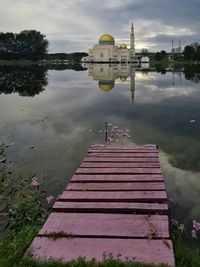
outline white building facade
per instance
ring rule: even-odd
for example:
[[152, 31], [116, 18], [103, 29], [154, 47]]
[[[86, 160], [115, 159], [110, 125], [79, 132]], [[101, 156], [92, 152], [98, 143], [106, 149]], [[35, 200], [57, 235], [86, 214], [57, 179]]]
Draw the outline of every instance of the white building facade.
[[108, 34], [103, 34], [99, 39], [99, 43], [94, 45], [92, 49], [89, 49], [89, 55], [87, 60], [88, 62], [101, 63], [123, 63], [138, 62], [138, 58], [135, 55], [135, 39], [133, 23], [132, 23], [131, 27], [130, 42], [130, 48], [127, 48], [127, 45], [123, 43], [119, 45], [120, 46], [115, 45], [115, 40], [112, 35]]

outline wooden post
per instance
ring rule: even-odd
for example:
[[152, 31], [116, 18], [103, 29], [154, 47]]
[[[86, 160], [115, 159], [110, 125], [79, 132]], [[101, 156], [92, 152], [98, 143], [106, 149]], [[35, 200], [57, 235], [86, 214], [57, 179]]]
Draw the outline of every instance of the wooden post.
[[105, 123], [105, 142], [107, 142], [108, 136], [108, 126], [106, 121]]

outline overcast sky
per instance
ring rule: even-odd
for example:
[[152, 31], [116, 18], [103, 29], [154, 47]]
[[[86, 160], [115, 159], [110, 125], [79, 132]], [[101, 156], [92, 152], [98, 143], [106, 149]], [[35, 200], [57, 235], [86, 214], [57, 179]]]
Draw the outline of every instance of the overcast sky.
[[134, 20], [136, 40], [136, 48], [139, 52], [143, 48], [148, 48], [150, 52], [164, 49], [169, 51], [171, 47], [171, 40], [174, 39], [174, 45], [178, 47], [178, 41], [181, 40], [183, 46], [196, 41], [200, 43], [200, 0], [56, 0], [0, 0], [0, 31], [5, 32], [18, 32], [25, 29], [35, 29], [40, 31], [45, 34], [50, 43], [49, 48], [50, 52], [63, 52], [86, 51], [96, 43], [100, 35], [104, 33], [109, 33], [113, 35], [117, 44], [124, 42], [129, 46], [130, 23]]

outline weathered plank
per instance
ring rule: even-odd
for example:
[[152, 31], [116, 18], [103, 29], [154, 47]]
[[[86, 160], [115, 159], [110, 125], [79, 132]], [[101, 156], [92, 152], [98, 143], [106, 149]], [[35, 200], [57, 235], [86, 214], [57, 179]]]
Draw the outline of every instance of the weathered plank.
[[110, 146], [112, 145], [97, 144], [96, 145], [92, 145], [91, 144], [90, 149], [111, 149], [109, 150], [116, 149], [125, 149], [123, 150], [130, 149], [157, 149], [157, 146], [153, 144], [141, 146], [136, 146], [130, 145], [122, 146], [114, 145]]
[[146, 154], [153, 153], [158, 153], [158, 150], [156, 149], [150, 149], [152, 150], [148, 149], [125, 149], [127, 150], [123, 149], [92, 149], [87, 152], [89, 153], [142, 153]]
[[98, 261], [102, 261], [106, 253], [107, 256], [112, 254], [114, 258], [119, 258], [119, 255], [121, 255], [120, 259], [125, 260], [129, 259], [146, 263], [160, 264], [163, 263], [167, 264], [171, 266], [175, 266], [172, 241], [168, 240], [164, 242], [161, 240], [133, 239], [114, 239], [86, 238], [76, 238], [72, 239], [62, 238], [54, 240], [49, 238], [43, 237], [36, 237], [33, 241], [31, 246], [29, 249], [34, 258], [38, 259], [42, 261], [51, 259], [64, 261], [65, 262], [73, 260], [79, 257], [85, 257], [87, 261], [94, 258]]
[[73, 212], [100, 213], [121, 213], [119, 214], [127, 213], [131, 214], [136, 213], [144, 213], [142, 214], [157, 213], [166, 214], [168, 210], [168, 208], [167, 204], [149, 203], [129, 203], [121, 202], [116, 203], [108, 202], [66, 202], [56, 201], [53, 207], [53, 211], [60, 212]]
[[75, 201], [79, 202], [83, 201], [90, 202], [88, 201], [99, 202], [135, 202], [142, 202], [140, 201], [149, 202], [159, 202], [166, 201], [167, 199], [166, 192], [164, 191], [131, 191], [133, 192], [128, 191], [122, 192], [124, 191], [118, 192], [120, 191], [112, 192], [108, 191], [106, 192], [102, 191], [94, 192], [90, 191], [86, 192], [76, 191], [64, 191], [62, 195], [57, 199], [60, 201]]
[[145, 158], [158, 158], [158, 154], [157, 152], [151, 153], [138, 153], [140, 152], [136, 153], [117, 153], [111, 152], [109, 153], [90, 153], [86, 155], [89, 157], [118, 157], [129, 157], [133, 158], [136, 157], [136, 158], [140, 157]]
[[162, 175], [160, 174], [134, 174], [130, 175], [130, 174], [106, 174], [76, 174], [75, 176], [74, 174], [71, 180], [73, 182], [117, 182], [151, 182], [164, 181], [164, 179]]
[[129, 158], [124, 157], [120, 158], [116, 157], [85, 157], [83, 160], [83, 162], [114, 162], [112, 163], [117, 162], [136, 163], [159, 163], [159, 159], [157, 158], [141, 158], [143, 157], [137, 158], [133, 158], [129, 157]]
[[161, 174], [161, 169], [159, 168], [79, 168], [74, 172], [77, 174]]
[[123, 183], [76, 183], [72, 183], [72, 182], [68, 184], [65, 190], [85, 191], [148, 191], [160, 191], [165, 190], [165, 186], [164, 182], [146, 182], [129, 183], [131, 182]]
[[82, 162], [80, 165], [81, 168], [159, 168], [160, 166], [160, 164], [158, 163], [146, 163], [148, 162], [142, 163], [111, 163], [91, 162]]
[[51, 213], [41, 230], [40, 229], [39, 235], [49, 235], [52, 233], [61, 233], [60, 235], [64, 237], [70, 235], [74, 237], [86, 237], [119, 238], [156, 238], [154, 239], [163, 238], [169, 238], [168, 221], [168, 217], [165, 215], [153, 215], [149, 216], [147, 215], [113, 214], [105, 214], [95, 213], [91, 214], [83, 213]]

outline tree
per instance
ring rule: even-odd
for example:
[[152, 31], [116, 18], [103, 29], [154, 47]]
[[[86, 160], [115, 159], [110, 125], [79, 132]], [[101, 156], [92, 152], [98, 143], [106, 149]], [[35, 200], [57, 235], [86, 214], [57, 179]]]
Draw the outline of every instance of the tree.
[[195, 50], [193, 46], [189, 45], [184, 48], [184, 53], [183, 51], [184, 55], [184, 59], [187, 60], [194, 60], [195, 58]]
[[42, 59], [48, 51], [48, 42], [45, 38], [45, 35], [42, 34], [38, 31], [32, 30], [26, 30], [17, 34], [11, 33], [0, 33], [0, 59], [24, 59], [35, 60]]
[[148, 55], [148, 49], [144, 48], [141, 50], [141, 54], [144, 55]]
[[166, 57], [167, 55], [166, 51], [162, 50], [161, 51], [160, 53], [162, 58]]
[[154, 59], [159, 61], [167, 58], [167, 54], [166, 51], [162, 50], [161, 51], [156, 53], [155, 57], [156, 58]]

